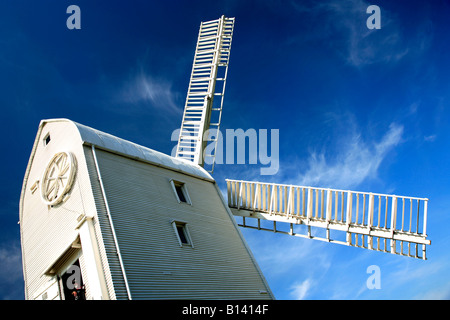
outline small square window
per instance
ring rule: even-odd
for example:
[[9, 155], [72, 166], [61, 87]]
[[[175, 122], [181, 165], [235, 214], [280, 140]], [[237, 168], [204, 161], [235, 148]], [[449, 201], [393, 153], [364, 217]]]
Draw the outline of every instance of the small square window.
[[172, 179], [170, 182], [171, 184], [177, 200], [180, 203], [192, 204], [187, 190], [186, 185], [184, 182], [176, 181]]
[[180, 247], [187, 246], [194, 247], [190, 236], [188, 227], [186, 222], [182, 221], [172, 220], [171, 222], [178, 240]]
[[44, 146], [46, 146], [50, 143], [51, 139], [50, 137], [50, 133], [47, 133], [44, 138], [43, 140], [44, 144]]

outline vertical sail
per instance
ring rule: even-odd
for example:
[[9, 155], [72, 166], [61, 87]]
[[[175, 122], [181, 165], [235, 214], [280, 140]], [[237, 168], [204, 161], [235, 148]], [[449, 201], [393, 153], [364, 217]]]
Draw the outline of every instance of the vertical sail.
[[[222, 16], [220, 19], [201, 23], [198, 38], [191, 75], [184, 111], [178, 143], [175, 157], [185, 159], [203, 166], [208, 165], [207, 171], [213, 172], [217, 142], [217, 136], [220, 124], [230, 52], [235, 19]], [[214, 146], [208, 148], [211, 152], [205, 155], [205, 148], [211, 144]]]

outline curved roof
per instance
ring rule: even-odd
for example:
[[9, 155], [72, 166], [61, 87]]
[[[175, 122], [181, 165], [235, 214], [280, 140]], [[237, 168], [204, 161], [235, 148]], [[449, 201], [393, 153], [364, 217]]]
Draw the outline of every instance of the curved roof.
[[111, 135], [67, 119], [50, 119], [50, 120], [41, 120], [41, 127], [44, 123], [57, 121], [66, 122], [70, 122], [76, 126], [83, 142], [112, 152], [148, 162], [152, 164], [195, 176], [200, 178], [214, 181], [211, 175], [203, 168], [193, 163], [183, 159], [175, 158], [129, 141]]

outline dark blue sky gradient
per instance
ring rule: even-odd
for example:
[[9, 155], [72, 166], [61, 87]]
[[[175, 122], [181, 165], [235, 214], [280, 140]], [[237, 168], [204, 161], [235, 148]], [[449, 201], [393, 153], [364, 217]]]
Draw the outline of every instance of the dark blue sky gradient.
[[[290, 1], [18, 1], [0, 2], [0, 105], [2, 112], [1, 134], [3, 143], [0, 202], [0, 262], [5, 268], [0, 278], [0, 299], [23, 299], [18, 217], [20, 192], [26, 167], [40, 120], [48, 118], [66, 118], [168, 154], [174, 146], [171, 135], [180, 125], [200, 22], [219, 18], [223, 14], [236, 19], [221, 129], [280, 129], [280, 169], [275, 176], [260, 176], [261, 165], [217, 165], [214, 176], [223, 190], [225, 178], [245, 179], [296, 184], [309, 183], [317, 186], [425, 197], [429, 197], [429, 233], [432, 241], [427, 262], [350, 248], [283, 236], [243, 231], [275, 294], [280, 299], [377, 299], [450, 298], [448, 235], [445, 228], [449, 223], [449, 135], [450, 68], [448, 56], [450, 49], [450, 4], [445, 1], [367, 1], [360, 0]], [[365, 290], [366, 267], [378, 264], [383, 272], [382, 290]], [[369, 30], [366, 26], [367, 6], [377, 4], [381, 10], [381, 30]], [[66, 7], [76, 3], [81, 9], [81, 30], [68, 30]], [[311, 270], [310, 266], [317, 266], [322, 272]], [[281, 247], [287, 254], [279, 253]]]

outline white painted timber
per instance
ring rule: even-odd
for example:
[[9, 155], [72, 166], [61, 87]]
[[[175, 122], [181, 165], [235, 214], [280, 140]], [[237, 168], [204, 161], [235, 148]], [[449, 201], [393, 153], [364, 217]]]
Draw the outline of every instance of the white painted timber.
[[[227, 180], [228, 205], [234, 215], [243, 217], [243, 222], [240, 226], [272, 231], [288, 233], [292, 235], [386, 252], [417, 258], [426, 259], [426, 248], [431, 242], [427, 237], [426, 230], [428, 199], [422, 198], [321, 188], [232, 180]], [[310, 227], [325, 228], [325, 237], [313, 236]], [[282, 231], [277, 228], [277, 222], [290, 224], [290, 231]], [[273, 221], [273, 228], [262, 227], [260, 219]], [[304, 225], [308, 229], [303, 233], [294, 231], [296, 225]], [[254, 218], [258, 220], [257, 225], [249, 223], [246, 218]], [[335, 240], [330, 234], [339, 236], [339, 231], [341, 237]]]
[[[176, 153], [176, 157], [186, 159], [202, 166], [208, 165], [208, 172], [213, 172], [216, 152], [218, 130], [220, 126], [229, 60], [235, 19], [222, 16], [220, 19], [201, 23], [198, 38], [184, 111]], [[205, 147], [212, 145], [211, 153], [205, 153]]]
[[95, 237], [95, 232], [91, 217], [83, 217], [77, 228], [79, 230], [80, 240], [83, 250], [83, 256], [84, 260], [86, 277], [89, 284], [89, 290], [91, 298], [95, 300], [103, 300], [105, 297], [109, 297], [104, 274], [100, 258], [100, 254], [98, 248], [98, 244]]
[[[236, 223], [221, 196], [214, 180], [206, 170], [195, 163], [171, 157], [66, 119], [41, 120], [25, 174], [20, 201], [20, 228], [26, 299], [62, 299], [61, 290], [57, 291], [61, 277], [78, 258], [87, 299], [270, 299], [274, 298], [255, 260], [240, 234]], [[69, 188], [63, 183], [49, 184], [59, 180], [64, 181], [68, 167], [57, 161], [55, 165], [47, 165], [61, 152], [72, 155], [74, 174]], [[182, 221], [188, 228], [189, 237], [194, 246], [181, 246], [171, 221]], [[41, 197], [41, 180], [49, 176], [48, 191], [62, 197], [56, 202], [49, 202]], [[182, 182], [190, 203], [180, 202], [173, 187], [172, 181]]]

